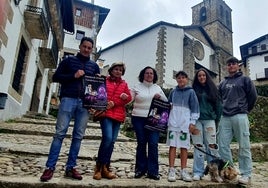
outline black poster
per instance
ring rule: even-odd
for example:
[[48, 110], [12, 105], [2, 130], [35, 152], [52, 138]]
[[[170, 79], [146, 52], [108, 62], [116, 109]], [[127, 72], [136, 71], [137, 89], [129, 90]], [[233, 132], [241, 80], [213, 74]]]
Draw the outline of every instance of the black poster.
[[156, 131], [165, 132], [166, 132], [167, 128], [168, 120], [171, 106], [169, 102], [163, 101], [159, 99], [153, 99], [151, 103], [147, 119], [147, 123], [145, 126], [145, 128]]
[[106, 79], [104, 76], [100, 77], [90, 76], [85, 76], [84, 79], [84, 89], [85, 87], [84, 93], [83, 104], [84, 108], [90, 109], [91, 108], [98, 110], [105, 110], [107, 105], [107, 98], [106, 83]]

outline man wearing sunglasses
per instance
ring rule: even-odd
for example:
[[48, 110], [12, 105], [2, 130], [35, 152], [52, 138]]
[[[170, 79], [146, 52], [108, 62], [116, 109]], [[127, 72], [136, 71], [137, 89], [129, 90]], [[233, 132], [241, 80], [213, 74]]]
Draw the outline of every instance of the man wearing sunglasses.
[[231, 57], [226, 61], [227, 69], [229, 75], [220, 83], [219, 88], [219, 93], [221, 97], [223, 105], [223, 113], [220, 121], [218, 137], [219, 151], [220, 156], [225, 160], [233, 163], [232, 155], [230, 147], [233, 137], [235, 137], [239, 146], [238, 159], [240, 174], [241, 176], [238, 181], [242, 184], [249, 184], [251, 179], [252, 165], [252, 160], [250, 146], [249, 130], [249, 126], [248, 113], [252, 110], [257, 99], [257, 94], [256, 89], [253, 83], [249, 77], [243, 76], [243, 74], [240, 70], [239, 60], [235, 57]]

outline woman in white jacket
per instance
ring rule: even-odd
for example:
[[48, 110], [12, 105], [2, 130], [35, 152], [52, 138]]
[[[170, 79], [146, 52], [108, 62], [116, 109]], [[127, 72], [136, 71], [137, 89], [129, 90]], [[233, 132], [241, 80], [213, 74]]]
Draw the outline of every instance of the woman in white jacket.
[[[160, 179], [159, 173], [158, 158], [158, 150], [159, 132], [150, 130], [144, 128], [146, 120], [149, 110], [152, 99], [155, 98], [161, 99], [167, 101], [167, 98], [164, 93], [160, 86], [156, 85], [158, 78], [156, 70], [153, 68], [148, 66], [141, 70], [138, 78], [140, 83], [136, 84], [131, 90], [132, 98], [134, 101], [131, 121], [136, 134], [137, 142], [136, 155], [135, 174], [135, 178], [140, 178], [147, 173], [147, 177], [151, 179], [158, 180]], [[148, 148], [148, 154], [147, 151], [147, 146]]]

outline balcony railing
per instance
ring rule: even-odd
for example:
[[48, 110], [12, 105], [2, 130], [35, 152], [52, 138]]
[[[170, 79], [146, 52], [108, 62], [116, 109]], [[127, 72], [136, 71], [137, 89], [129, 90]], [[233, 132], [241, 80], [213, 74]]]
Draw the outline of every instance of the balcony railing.
[[26, 29], [27, 29], [29, 33], [31, 38], [39, 39], [44, 40], [48, 39], [49, 31], [49, 26], [45, 16], [42, 8], [27, 5], [25, 10], [24, 13], [24, 18]]
[[268, 74], [265, 72], [258, 72], [260, 73], [256, 73], [256, 80], [268, 80]]

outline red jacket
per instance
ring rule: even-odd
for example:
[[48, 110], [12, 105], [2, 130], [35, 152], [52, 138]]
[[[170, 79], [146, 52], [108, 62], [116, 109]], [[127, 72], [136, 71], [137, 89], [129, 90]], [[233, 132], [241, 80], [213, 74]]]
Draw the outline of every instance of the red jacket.
[[[107, 90], [108, 101], [113, 101], [114, 103], [114, 107], [111, 107], [113, 108], [107, 110], [105, 116], [120, 122], [124, 122], [126, 114], [126, 112], [125, 105], [129, 103], [131, 100], [131, 96], [130, 91], [127, 84], [122, 78], [118, 79], [111, 79], [111, 77], [109, 75], [106, 80], [106, 84]], [[126, 100], [122, 100], [119, 96], [123, 93], [125, 93], [129, 96], [128, 97]]]

